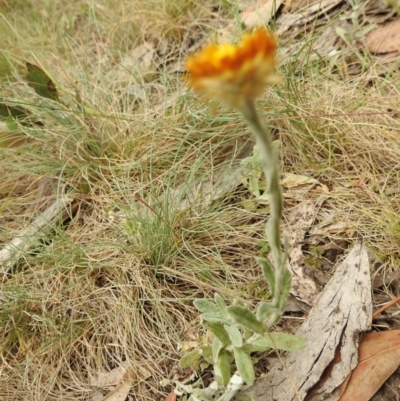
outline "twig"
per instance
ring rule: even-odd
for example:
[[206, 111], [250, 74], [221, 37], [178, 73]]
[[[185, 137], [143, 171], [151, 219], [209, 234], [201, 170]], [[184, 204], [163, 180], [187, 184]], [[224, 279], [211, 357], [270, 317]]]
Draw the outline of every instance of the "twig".
[[400, 296], [393, 299], [389, 302], [378, 309], [373, 313], [373, 318], [375, 318], [384, 311], [390, 307], [394, 305], [399, 302], [400, 302]]
[[25, 229], [17, 236], [10, 241], [0, 252], [0, 274], [5, 275], [22, 256], [27, 251], [41, 238], [43, 234], [51, 230], [53, 225], [64, 221], [73, 215], [77, 208], [78, 202], [73, 199], [65, 196], [59, 198], [52, 204], [41, 214]]

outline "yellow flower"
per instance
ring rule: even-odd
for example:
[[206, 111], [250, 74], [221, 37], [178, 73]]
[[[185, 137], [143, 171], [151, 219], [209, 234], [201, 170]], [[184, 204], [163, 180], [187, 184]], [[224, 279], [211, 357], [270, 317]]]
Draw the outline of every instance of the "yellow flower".
[[212, 44], [187, 60], [186, 67], [189, 73], [188, 82], [195, 90], [206, 92], [207, 96], [217, 101], [223, 101], [232, 107], [241, 107], [246, 100], [259, 96], [267, 85], [271, 85], [280, 81], [280, 77], [275, 71], [276, 61], [275, 57], [276, 43], [271, 32], [261, 28], [251, 34], [245, 34], [242, 39], [237, 45], [227, 44], [218, 45]]

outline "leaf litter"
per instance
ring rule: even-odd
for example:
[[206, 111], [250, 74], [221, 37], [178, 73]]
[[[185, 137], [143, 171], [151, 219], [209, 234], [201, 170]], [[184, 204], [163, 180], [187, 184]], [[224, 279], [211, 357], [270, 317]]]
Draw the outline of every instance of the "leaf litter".
[[388, 331], [367, 333], [361, 337], [359, 349], [359, 362], [357, 366], [349, 375], [339, 388], [336, 391], [336, 395], [340, 395], [340, 401], [369, 401], [382, 385], [396, 370], [400, 365], [400, 330], [390, 330]]

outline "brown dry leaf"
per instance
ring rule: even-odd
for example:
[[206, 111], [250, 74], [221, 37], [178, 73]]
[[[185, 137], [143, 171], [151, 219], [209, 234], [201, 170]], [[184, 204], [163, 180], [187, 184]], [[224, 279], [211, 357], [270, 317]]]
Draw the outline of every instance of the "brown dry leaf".
[[120, 382], [114, 390], [110, 392], [104, 397], [102, 401], [125, 401], [125, 400], [128, 395], [132, 385], [133, 381], [133, 379], [135, 376], [133, 369], [128, 369], [122, 378]]
[[282, 15], [278, 20], [278, 26], [277, 35], [280, 36], [287, 31], [294, 27], [298, 27], [312, 22], [320, 16], [325, 16], [327, 12], [343, 2], [343, 0], [319, 0], [321, 1], [312, 2], [307, 8], [303, 8], [299, 11], [294, 13], [287, 13]]
[[303, 198], [305, 194], [312, 190], [316, 190], [324, 194], [329, 194], [329, 190], [327, 186], [323, 184], [316, 179], [307, 176], [289, 173], [283, 175], [283, 180], [282, 178], [281, 184], [285, 190], [284, 195], [285, 199], [292, 198], [297, 200]]
[[140, 376], [142, 381], [145, 380], [149, 379], [153, 374], [149, 369], [143, 366], [137, 366], [138, 371], [140, 372]]
[[[260, 26], [264, 26], [273, 18], [283, 2], [283, 0], [257, 0], [249, 5], [249, 1], [239, 2], [238, 6], [241, 11], [240, 18], [240, 22], [248, 28], [252, 28]], [[218, 30], [218, 43], [233, 42], [238, 33], [237, 23], [231, 22], [221, 29]]]
[[149, 82], [154, 74], [156, 63], [155, 64], [156, 52], [155, 46], [152, 43], [146, 42], [132, 49], [131, 53], [122, 58], [119, 64], [114, 67], [107, 75], [106, 78], [110, 83], [114, 90], [121, 90], [132, 82], [142, 81]]
[[284, 10], [282, 11], [287, 12], [291, 12], [291, 13], [306, 9], [307, 8], [314, 4], [318, 3], [322, 0], [291, 0], [285, 2]]
[[165, 399], [165, 401], [176, 401], [176, 394], [172, 392], [170, 393], [169, 393]]
[[242, 12], [241, 17], [242, 22], [247, 28], [251, 28], [259, 26], [263, 26], [267, 23], [273, 18], [283, 2], [283, 0], [264, 0], [258, 1], [254, 6], [253, 4], [247, 7], [247, 9]]
[[340, 401], [368, 401], [400, 365], [400, 330], [393, 330], [391, 331], [367, 333], [361, 340], [359, 350], [359, 362], [357, 366], [351, 374], [350, 378], [337, 390], [341, 394]]
[[309, 274], [306, 267], [303, 262], [304, 260], [302, 249], [306, 234], [310, 229], [320, 207], [326, 198], [321, 197], [314, 201], [306, 201], [301, 203], [293, 209], [287, 218], [286, 221], [290, 231], [287, 234], [290, 249], [289, 254], [289, 260], [288, 267], [292, 274], [292, 286], [290, 292], [297, 299], [311, 306], [314, 305], [314, 302], [319, 293], [317, 286], [314, 280]]
[[90, 380], [90, 385], [94, 387], [103, 388], [114, 386], [118, 385], [121, 381], [126, 373], [129, 366], [129, 362], [123, 362], [120, 366], [108, 372], [96, 372], [91, 375]]
[[311, 177], [290, 173], [286, 173], [288, 174], [284, 174], [281, 184], [284, 188], [288, 188], [289, 189], [295, 187], [307, 185], [315, 186], [316, 185], [321, 185], [321, 184], [318, 180]]
[[125, 401], [128, 395], [132, 385], [132, 381], [128, 380], [119, 385], [116, 389], [112, 391], [105, 396], [102, 401]]
[[[323, 221], [317, 226], [312, 228], [309, 233], [311, 237], [312, 236], [326, 237], [328, 235], [337, 235], [346, 233], [351, 234], [354, 232], [354, 228], [352, 226], [351, 222], [344, 222], [342, 221], [338, 222], [334, 221], [335, 217], [335, 214], [331, 214], [331, 219]], [[315, 239], [311, 242], [316, 243], [318, 242]], [[352, 235], [348, 235], [349, 238]], [[317, 239], [321, 241], [321, 238]]]
[[[372, 320], [371, 286], [369, 265], [367, 252], [363, 244], [357, 243], [342, 264], [338, 266], [335, 274], [320, 295], [306, 320], [296, 334], [306, 340], [308, 346], [302, 350], [289, 353], [284, 359], [284, 368], [280, 366], [271, 370], [266, 377], [259, 380], [249, 391], [254, 392], [256, 401], [267, 400], [292, 401], [304, 400], [310, 390], [314, 388], [339, 351], [340, 360], [332, 368], [330, 377], [318, 390], [314, 396], [313, 400], [321, 400], [328, 395], [341, 384], [358, 363], [358, 351], [359, 333], [370, 329]], [[331, 401], [339, 398], [330, 398]]]
[[[129, 363], [124, 361], [120, 366], [108, 372], [95, 372], [90, 379], [90, 384], [92, 387], [92, 401], [124, 401], [128, 395], [132, 384], [133, 378], [135, 375], [132, 369], [128, 369]], [[114, 388], [103, 398], [103, 393], [100, 388]]]
[[92, 389], [92, 394], [91, 401], [102, 401], [104, 397], [104, 396], [103, 392], [99, 389]]
[[384, 0], [371, 0], [364, 3], [363, 6], [363, 16], [368, 23], [373, 24], [381, 24], [392, 18], [396, 13], [396, 9], [390, 3], [390, 1]]
[[397, 19], [381, 26], [369, 33], [366, 39], [366, 46], [370, 52], [377, 54], [382, 54], [396, 52], [400, 52], [400, 19]]

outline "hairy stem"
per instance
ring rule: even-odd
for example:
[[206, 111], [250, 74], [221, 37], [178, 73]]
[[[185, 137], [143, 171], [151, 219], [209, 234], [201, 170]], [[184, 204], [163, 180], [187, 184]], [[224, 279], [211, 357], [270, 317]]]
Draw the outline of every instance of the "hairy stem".
[[[271, 249], [275, 272], [275, 291], [272, 302], [273, 307], [279, 308], [280, 300], [283, 287], [283, 281], [286, 270], [285, 263], [285, 258], [281, 250], [281, 235], [280, 224], [282, 213], [283, 203], [282, 192], [279, 180], [279, 165], [277, 155], [274, 150], [269, 130], [260, 120], [255, 108], [252, 100], [248, 99], [239, 109], [250, 126], [253, 133], [256, 137], [257, 143], [262, 159], [263, 167], [267, 183], [267, 191], [270, 207], [270, 217], [266, 227], [266, 235]], [[274, 312], [266, 325], [269, 327], [279, 321], [282, 311]]]

